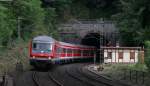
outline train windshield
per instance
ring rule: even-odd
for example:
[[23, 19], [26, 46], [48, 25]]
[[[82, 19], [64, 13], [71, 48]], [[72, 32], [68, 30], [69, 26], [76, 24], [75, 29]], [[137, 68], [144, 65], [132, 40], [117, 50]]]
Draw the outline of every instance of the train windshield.
[[50, 53], [52, 49], [52, 47], [50, 43], [33, 43], [32, 46], [32, 52], [37, 53]]

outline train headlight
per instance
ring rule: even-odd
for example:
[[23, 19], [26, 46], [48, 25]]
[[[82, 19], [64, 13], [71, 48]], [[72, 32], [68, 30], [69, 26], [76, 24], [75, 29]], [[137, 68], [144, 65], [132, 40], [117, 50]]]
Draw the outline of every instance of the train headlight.
[[32, 57], [35, 58], [35, 56]]
[[48, 59], [51, 59], [51, 57], [48, 57]]

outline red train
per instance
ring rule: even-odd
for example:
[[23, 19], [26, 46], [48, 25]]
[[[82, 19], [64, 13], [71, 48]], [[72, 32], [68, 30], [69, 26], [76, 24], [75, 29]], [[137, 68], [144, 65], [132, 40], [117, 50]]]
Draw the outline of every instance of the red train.
[[54, 39], [48, 36], [38, 36], [34, 38], [33, 38], [30, 44], [30, 64], [34, 66], [36, 66], [48, 64], [61, 62], [65, 62], [78, 60], [85, 59], [92, 59], [94, 56], [94, 50], [96, 50], [96, 48], [92, 46], [88, 46], [72, 44], [63, 42], [57, 41]]

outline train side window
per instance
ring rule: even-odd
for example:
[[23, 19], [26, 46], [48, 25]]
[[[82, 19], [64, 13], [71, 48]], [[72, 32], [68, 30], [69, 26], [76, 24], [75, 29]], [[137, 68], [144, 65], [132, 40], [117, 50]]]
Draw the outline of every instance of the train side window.
[[74, 48], [73, 53], [76, 54], [76, 49], [75, 50]]
[[92, 55], [94, 55], [94, 51], [91, 50], [90, 53]]
[[75, 54], [79, 54], [80, 52], [80, 50], [76, 49], [74, 51]]
[[72, 49], [68, 49], [67, 52], [68, 53], [72, 53]]
[[78, 52], [79, 51], [75, 49], [75, 52], [73, 53], [77, 54]]
[[78, 50], [79, 55], [81, 52], [81, 50]]
[[66, 53], [66, 49], [64, 48], [63, 47], [62, 53]]
[[62, 48], [57, 48], [56, 51], [56, 53], [61, 53], [62, 52]]
[[87, 50], [83, 50], [83, 55], [87, 55], [88, 53], [88, 51]]

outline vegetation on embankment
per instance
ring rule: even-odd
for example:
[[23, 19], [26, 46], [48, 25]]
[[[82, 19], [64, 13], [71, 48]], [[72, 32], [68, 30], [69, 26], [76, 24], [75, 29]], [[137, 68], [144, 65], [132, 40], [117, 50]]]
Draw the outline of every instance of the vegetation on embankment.
[[23, 65], [23, 69], [26, 70], [30, 68], [31, 68], [29, 64], [29, 58], [28, 60], [29, 54], [28, 47], [28, 43], [23, 41], [21, 42], [20, 40], [20, 43], [16, 43], [14, 47], [9, 47], [1, 46], [0, 49], [0, 59], [1, 57], [0, 62], [0, 75], [6, 73], [15, 71], [16, 67], [16, 64], [21, 62]]
[[114, 80], [118, 80], [123, 82], [123, 83], [132, 85], [133, 86], [149, 86], [149, 80], [150, 76], [148, 71], [146, 65], [142, 64], [106, 64], [104, 65], [104, 69], [103, 71], [99, 71], [99, 73], [105, 76]]

